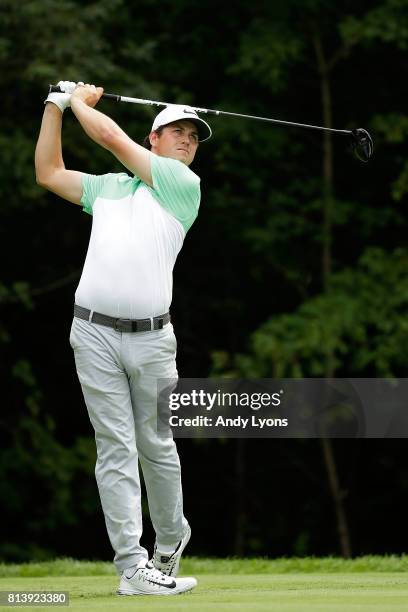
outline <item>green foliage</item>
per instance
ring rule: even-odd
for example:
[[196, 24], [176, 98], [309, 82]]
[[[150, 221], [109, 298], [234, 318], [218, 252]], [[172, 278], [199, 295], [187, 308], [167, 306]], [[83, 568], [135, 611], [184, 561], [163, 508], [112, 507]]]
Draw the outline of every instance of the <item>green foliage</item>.
[[[63, 446], [56, 438], [56, 425], [54, 417], [43, 410], [44, 396], [38, 385], [34, 371], [29, 361], [21, 358], [13, 367], [12, 374], [19, 386], [25, 389], [25, 409], [19, 412], [19, 418], [14, 423], [2, 424], [3, 436], [7, 433], [7, 442], [0, 447], [0, 496], [8, 502], [3, 508], [3, 516], [5, 523], [11, 525], [17, 520], [20, 524], [20, 538], [11, 544], [3, 537], [0, 546], [0, 558], [17, 558], [24, 559], [46, 557], [50, 554], [37, 543], [47, 541], [50, 534], [63, 526], [76, 525], [82, 516], [95, 511], [95, 499], [85, 491], [80, 491], [74, 498], [73, 491], [84, 476], [92, 478], [95, 460], [94, 442], [88, 438], [77, 437], [72, 447]], [[21, 537], [24, 541], [24, 546], [19, 550]]]
[[345, 18], [340, 25], [340, 29], [343, 39], [346, 43], [362, 40], [366, 42], [370, 42], [379, 40], [385, 43], [392, 43], [402, 50], [406, 50], [408, 43], [408, 5], [407, 0], [386, 0], [368, 11], [361, 19], [350, 15]]
[[[385, 573], [389, 572], [400, 573], [406, 572], [408, 568], [408, 555], [387, 555], [383, 556], [375, 555], [370, 555], [347, 559], [336, 557], [297, 557], [272, 559], [268, 558], [259, 558], [243, 559], [232, 557], [222, 559], [187, 557], [183, 556], [181, 563], [182, 573], [191, 575], [220, 574], [231, 575], [258, 574], [262, 575], [267, 574], [326, 573], [324, 574], [342, 573], [346, 574], [376, 572]], [[115, 567], [110, 563], [83, 561], [67, 558], [62, 558], [39, 563], [9, 564], [0, 564], [0, 578], [15, 578], [71, 576], [115, 576]]]
[[100, 35], [101, 28], [107, 24], [112, 16], [123, 4], [122, 0], [100, 0], [96, 2], [79, 5], [73, 0], [26, 0], [17, 3], [12, 0], [1, 0], [0, 5], [2, 16], [0, 34], [0, 67], [4, 83], [8, 86], [15, 86], [19, 81], [19, 90], [26, 90], [40, 82], [53, 82], [56, 77], [64, 72], [66, 80], [80, 80], [79, 75], [95, 75], [99, 64], [99, 76], [112, 74], [115, 68], [109, 57], [109, 45]]
[[17, 281], [12, 284], [12, 291], [16, 297], [16, 301], [20, 302], [27, 310], [33, 310], [34, 306], [30, 292], [30, 286], [28, 282], [22, 281]]
[[392, 196], [395, 201], [401, 201], [408, 192], [408, 162], [405, 162], [402, 168], [402, 171], [397, 179], [393, 182], [392, 187]]
[[399, 144], [404, 142], [408, 136], [408, 117], [399, 113], [389, 113], [386, 115], [374, 115], [371, 122], [374, 130], [386, 143]]
[[[30, 292], [30, 284], [24, 281], [15, 281], [9, 287], [0, 282], [0, 306], [13, 303], [21, 305], [27, 310], [32, 310], [34, 307]], [[5, 343], [10, 341], [10, 335], [8, 331], [0, 321], [0, 344]]]
[[243, 34], [237, 63], [230, 68], [230, 74], [251, 74], [255, 73], [260, 82], [273, 92], [278, 92], [283, 90], [287, 84], [287, 79], [291, 65], [302, 57], [303, 43], [296, 33], [284, 25], [271, 23], [265, 25], [263, 20], [255, 18]]
[[327, 355], [333, 355], [335, 370], [345, 376], [369, 375], [384, 377], [401, 375], [408, 364], [408, 358], [401, 348], [408, 340], [408, 283], [406, 273], [408, 262], [408, 252], [402, 248], [389, 253], [377, 248], [369, 248], [361, 257], [355, 269], [344, 269], [332, 277], [329, 291], [305, 301], [296, 311], [271, 317], [252, 335], [249, 354], [239, 354], [230, 358], [224, 353], [214, 353], [212, 375], [234, 374], [238, 377], [324, 377]]
[[[380, 140], [388, 145], [403, 145], [408, 137], [408, 117], [399, 113], [390, 113], [381, 115], [375, 115], [372, 120], [372, 125]], [[397, 202], [401, 201], [408, 191], [408, 165], [403, 156], [400, 156], [396, 164], [396, 169], [400, 171], [398, 177], [392, 181], [390, 190], [392, 198]]]

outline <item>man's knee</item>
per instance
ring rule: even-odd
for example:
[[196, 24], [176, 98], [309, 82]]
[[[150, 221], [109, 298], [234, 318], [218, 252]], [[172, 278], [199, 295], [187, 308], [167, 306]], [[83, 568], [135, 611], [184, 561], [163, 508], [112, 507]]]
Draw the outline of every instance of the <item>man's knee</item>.
[[178, 459], [177, 449], [174, 440], [171, 438], [162, 437], [155, 432], [149, 431], [142, 431], [137, 433], [136, 440], [136, 445], [139, 456], [141, 460], [145, 459], [154, 462], [164, 462], [170, 459], [173, 462]]
[[124, 436], [107, 429], [107, 430], [98, 431], [95, 437], [96, 441], [98, 461], [104, 463], [108, 461], [116, 464], [120, 464], [127, 461], [137, 454], [135, 439], [133, 436]]

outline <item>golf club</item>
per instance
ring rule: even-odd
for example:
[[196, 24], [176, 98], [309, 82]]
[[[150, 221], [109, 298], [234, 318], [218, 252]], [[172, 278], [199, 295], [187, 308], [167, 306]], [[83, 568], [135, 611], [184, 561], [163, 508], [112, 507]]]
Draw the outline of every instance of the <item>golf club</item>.
[[[187, 105], [198, 113], [202, 113], [219, 116], [228, 116], [269, 122], [278, 125], [303, 128], [340, 134], [348, 137], [351, 148], [356, 157], [363, 162], [368, 162], [373, 153], [373, 141], [367, 130], [360, 128], [349, 130], [343, 130], [286, 121], [275, 119], [230, 112], [195, 107]], [[103, 93], [102, 98], [113, 100], [113, 101], [156, 106], [168, 106], [172, 104], [170, 103], [143, 99], [123, 96], [115, 94]], [[59, 86], [49, 85], [49, 93], [54, 92], [63, 92]]]

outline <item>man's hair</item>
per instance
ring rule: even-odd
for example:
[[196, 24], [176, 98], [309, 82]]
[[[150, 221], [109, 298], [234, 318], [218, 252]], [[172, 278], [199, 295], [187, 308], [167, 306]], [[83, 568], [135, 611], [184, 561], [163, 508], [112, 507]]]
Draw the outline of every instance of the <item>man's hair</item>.
[[[151, 144], [149, 138], [150, 134], [148, 134], [144, 139], [142, 145], [145, 148], [149, 150], [151, 150]], [[153, 131], [159, 136], [160, 136], [165, 126], [161, 126], [155, 130]]]

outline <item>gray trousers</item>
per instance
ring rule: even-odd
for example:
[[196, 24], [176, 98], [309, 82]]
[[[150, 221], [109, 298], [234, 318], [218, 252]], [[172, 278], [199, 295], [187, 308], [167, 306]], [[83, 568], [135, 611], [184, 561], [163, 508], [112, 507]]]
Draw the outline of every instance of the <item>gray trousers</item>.
[[90, 419], [95, 431], [97, 458], [95, 473], [109, 538], [115, 552], [114, 563], [119, 574], [148, 556], [147, 550], [140, 545], [142, 530], [141, 492], [138, 459], [141, 467], [146, 488], [150, 515], [155, 532], [157, 545], [176, 547], [181, 538], [186, 521], [183, 515], [183, 509], [180, 462], [173, 438], [162, 438], [157, 436], [157, 378], [177, 378], [176, 360], [176, 340], [171, 322], [159, 330], [134, 333], [124, 333], [74, 317], [70, 335], [70, 343], [74, 353], [77, 372]]

